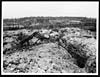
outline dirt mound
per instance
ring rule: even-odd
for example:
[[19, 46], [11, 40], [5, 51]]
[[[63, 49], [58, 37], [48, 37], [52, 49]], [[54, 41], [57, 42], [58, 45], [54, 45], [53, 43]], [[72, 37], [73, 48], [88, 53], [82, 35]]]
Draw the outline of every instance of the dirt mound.
[[[90, 38], [84, 37], [84, 35], [82, 35], [82, 30], [84, 34], [88, 34], [83, 31], [83, 30], [76, 28], [65, 28], [57, 31], [48, 30], [44, 30], [36, 31], [40, 35], [32, 36], [32, 33], [33, 32], [28, 31], [26, 32], [27, 36], [27, 39], [25, 39], [23, 43], [23, 47], [20, 47], [20, 49], [16, 48], [15, 50], [14, 46], [10, 45], [10, 44], [8, 40], [5, 40], [3, 41], [8, 43], [4, 45], [4, 49], [11, 48], [9, 49], [13, 49], [9, 51], [15, 52], [8, 55], [6, 54], [4, 54], [3, 59], [3, 72], [8, 73], [87, 73], [85, 72], [90, 73], [90, 72], [94, 73], [97, 71], [92, 71], [96, 69], [96, 39], [92, 37]], [[27, 40], [30, 43], [28, 44], [26, 44]], [[9, 45], [11, 47], [5, 46], [9, 44]], [[16, 37], [16, 43], [17, 41], [18, 43], [17, 39]], [[46, 41], [45, 38], [48, 38]], [[20, 41], [24, 40], [22, 39], [23, 40], [18, 40]], [[8, 50], [5, 51], [9, 52]], [[34, 30], [33, 34], [35, 32]], [[10, 39], [9, 36], [8, 39]], [[14, 45], [17, 46], [17, 45], [18, 44]], [[15, 36], [18, 37], [17, 35]], [[32, 37], [30, 38], [31, 35]], [[29, 34], [27, 33], [29, 32]], [[42, 41], [41, 39], [42, 37]], [[25, 42], [25, 46], [24, 44]], [[11, 40], [10, 41], [11, 43]]]

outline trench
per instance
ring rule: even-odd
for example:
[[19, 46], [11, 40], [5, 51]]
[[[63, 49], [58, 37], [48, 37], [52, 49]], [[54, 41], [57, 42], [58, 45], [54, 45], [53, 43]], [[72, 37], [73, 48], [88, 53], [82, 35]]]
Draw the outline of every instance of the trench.
[[[60, 42], [60, 46], [64, 48], [64, 49], [68, 51], [68, 52], [72, 57], [73, 58], [76, 60], [75, 64], [80, 68], [84, 68], [86, 64], [88, 57], [85, 56], [78, 53], [76, 52], [82, 52], [80, 51], [79, 50], [79, 49], [75, 47], [71, 44], [70, 43], [67, 47], [66, 44], [64, 47]], [[65, 46], [66, 46], [66, 47], [65, 48]]]
[[[81, 68], [84, 68], [87, 61], [88, 57], [86, 57], [86, 56], [81, 54], [81, 50], [79, 50], [79, 47], [75, 47], [74, 45], [70, 44], [67, 49], [68, 51], [72, 56], [72, 57], [76, 59], [76, 65]], [[82, 50], [82, 52], [83, 52], [83, 51]], [[79, 52], [79, 53], [78, 54], [78, 52]]]

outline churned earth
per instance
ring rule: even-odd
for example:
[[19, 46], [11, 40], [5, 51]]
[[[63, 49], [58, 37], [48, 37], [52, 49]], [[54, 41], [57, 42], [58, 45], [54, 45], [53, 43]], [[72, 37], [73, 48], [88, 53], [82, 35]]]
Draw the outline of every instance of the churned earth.
[[[78, 28], [66, 28], [68, 27], [60, 29], [59, 28], [59, 32], [54, 31], [50, 30], [47, 30], [48, 32], [49, 33], [45, 32], [43, 34], [46, 38], [49, 34], [50, 36], [50, 32], [48, 31], [53, 31], [51, 32], [53, 36], [52, 36], [55, 40], [55, 37], [59, 37], [55, 35], [57, 35], [57, 32], [60, 36], [60, 34], [64, 34], [61, 38], [65, 40], [60, 42], [58, 41], [46, 41], [41, 42], [40, 39], [38, 42], [40, 42], [39, 44], [33, 45], [38, 39], [39, 38], [32, 37], [34, 38], [30, 40], [31, 45], [29, 46], [26, 45], [26, 47], [18, 49], [14, 49], [14, 45], [15, 47], [16, 45], [17, 40], [16, 40], [18, 36], [16, 35], [21, 31], [10, 31], [6, 32], [6, 30], [3, 35], [3, 52], [14, 52], [10, 54], [7, 54], [3, 53], [3, 72], [6, 73], [96, 73], [96, 51], [97, 53], [96, 46], [96, 41], [97, 41], [91, 33], [91, 32], [86, 31]], [[20, 30], [24, 33], [28, 35], [30, 35], [32, 31], [30, 31], [23, 29], [25, 30]], [[46, 34], [47, 36], [45, 36]]]

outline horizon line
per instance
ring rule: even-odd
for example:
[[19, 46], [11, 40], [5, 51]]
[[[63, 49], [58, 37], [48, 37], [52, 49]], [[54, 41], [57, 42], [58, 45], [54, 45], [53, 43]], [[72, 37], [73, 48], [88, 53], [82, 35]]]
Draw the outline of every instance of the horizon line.
[[9, 17], [11, 18], [7, 17], [4, 18], [2, 17], [4, 19], [18, 19], [28, 17], [77, 17], [90, 18], [95, 18], [96, 20], [96, 17], [86, 16], [24, 16], [20, 17]]

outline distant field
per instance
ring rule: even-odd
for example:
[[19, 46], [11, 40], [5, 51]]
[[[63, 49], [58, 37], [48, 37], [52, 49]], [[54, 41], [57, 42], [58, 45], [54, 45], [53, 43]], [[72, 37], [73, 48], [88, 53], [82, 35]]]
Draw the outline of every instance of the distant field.
[[[50, 29], [54, 28], [58, 28], [71, 27], [77, 27], [88, 30], [95, 31], [96, 31], [96, 19], [92, 18], [80, 17], [24, 17], [26, 18], [12, 19], [4, 19], [3, 22], [3, 28], [4, 32], [6, 30], [13, 30], [24, 29], [22, 28], [27, 29], [35, 29], [48, 28], [52, 28]], [[19, 27], [22, 26], [24, 27]], [[17, 27], [16, 25], [17, 23]], [[6, 26], [8, 27], [5, 27]]]

